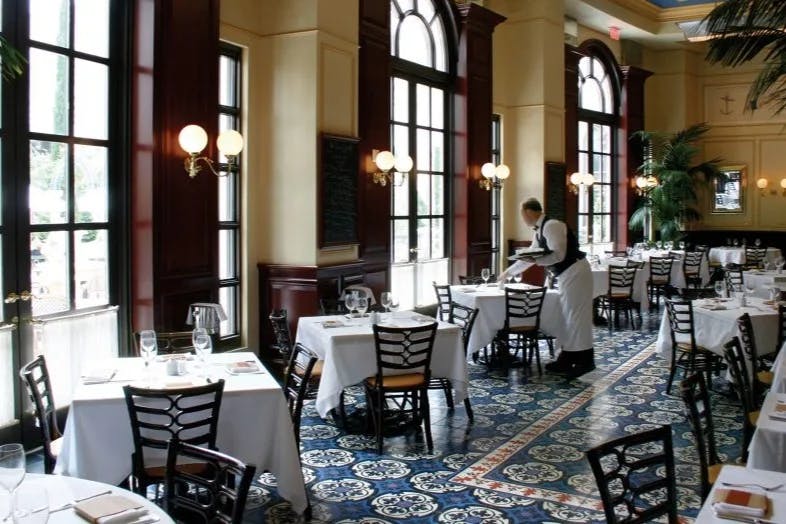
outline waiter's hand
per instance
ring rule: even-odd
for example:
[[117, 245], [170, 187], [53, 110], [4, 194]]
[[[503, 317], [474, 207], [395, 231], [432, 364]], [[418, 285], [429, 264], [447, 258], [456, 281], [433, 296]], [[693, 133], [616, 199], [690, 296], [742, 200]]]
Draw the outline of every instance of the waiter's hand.
[[497, 283], [503, 283], [507, 280], [508, 276], [508, 270], [504, 271], [498, 276]]

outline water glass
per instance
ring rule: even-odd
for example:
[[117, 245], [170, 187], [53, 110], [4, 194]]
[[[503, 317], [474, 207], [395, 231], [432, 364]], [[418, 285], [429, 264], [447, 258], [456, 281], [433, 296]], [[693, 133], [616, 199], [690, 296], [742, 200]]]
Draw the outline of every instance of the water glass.
[[[22, 482], [25, 476], [26, 470], [26, 459], [23, 445], [18, 443], [0, 445], [0, 486], [8, 493], [11, 500], [11, 510], [13, 513], [13, 492]], [[7, 515], [0, 515], [4, 519]]]
[[354, 311], [357, 306], [357, 296], [352, 292], [347, 292], [344, 297], [345, 305], [347, 309], [350, 316], [352, 316]]
[[483, 268], [481, 272], [481, 277], [484, 281], [484, 285], [486, 286], [488, 285], [488, 281], [491, 275], [490, 270], [489, 268]]
[[779, 300], [780, 299], [781, 291], [778, 287], [773, 287], [769, 289], [769, 299], [774, 302]]
[[151, 330], [145, 330], [140, 333], [139, 345], [140, 347], [140, 353], [144, 361], [146, 370], [148, 368], [150, 363], [157, 357], [157, 340], [155, 331]]
[[520, 272], [514, 275], [514, 280], [517, 284], [521, 283], [522, 279], [522, 273]]
[[384, 308], [389, 312], [390, 310], [390, 306], [392, 302], [392, 294], [389, 292], [383, 292], [381, 295], [381, 303]]
[[193, 330], [192, 335], [192, 341], [197, 357], [200, 361], [204, 370], [206, 371], [206, 363], [207, 357], [212, 351], [212, 341], [205, 328], [198, 328]]
[[714, 285], [714, 289], [717, 297], [723, 297], [723, 296], [725, 285], [723, 281], [716, 281]]
[[29, 481], [21, 484], [15, 491], [13, 498], [12, 520], [14, 524], [44, 524], [48, 521], [49, 515], [49, 499], [45, 485], [41, 482]]
[[390, 301], [389, 309], [392, 313], [392, 316], [395, 317], [395, 313], [398, 311], [400, 306], [399, 301], [397, 298], [391, 298], [391, 303]]
[[361, 297], [357, 299], [356, 307], [360, 317], [364, 317], [368, 309], [369, 303], [368, 299], [365, 297]]

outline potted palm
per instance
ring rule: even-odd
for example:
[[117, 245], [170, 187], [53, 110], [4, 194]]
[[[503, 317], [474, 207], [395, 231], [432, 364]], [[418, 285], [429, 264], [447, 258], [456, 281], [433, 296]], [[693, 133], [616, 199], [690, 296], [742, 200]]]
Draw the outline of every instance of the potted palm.
[[0, 36], [0, 72], [4, 80], [11, 80], [21, 75], [25, 61], [23, 55], [15, 48], [8, 43], [6, 39]]
[[710, 128], [703, 122], [689, 127], [673, 135], [648, 131], [640, 131], [634, 135], [642, 140], [647, 152], [645, 162], [638, 170], [649, 182], [639, 186], [643, 194], [638, 207], [629, 218], [629, 229], [634, 230], [644, 230], [650, 241], [656, 240], [651, 232], [659, 231], [661, 241], [679, 241], [683, 236], [684, 224], [698, 220], [702, 217], [696, 207], [698, 201], [697, 188], [715, 179], [724, 176], [718, 171], [717, 159], [693, 165], [693, 160], [698, 152], [697, 142]]

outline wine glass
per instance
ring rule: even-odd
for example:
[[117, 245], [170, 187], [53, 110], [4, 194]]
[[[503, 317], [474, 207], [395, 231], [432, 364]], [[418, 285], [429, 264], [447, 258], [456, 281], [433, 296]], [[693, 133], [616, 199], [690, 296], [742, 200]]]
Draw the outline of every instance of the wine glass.
[[723, 281], [719, 280], [715, 282], [714, 287], [715, 292], [717, 297], [723, 297], [723, 294], [725, 285]]
[[738, 248], [740, 243], [738, 238], [734, 238], [733, 242], [733, 246]]
[[345, 305], [349, 313], [349, 317], [353, 316], [353, 312], [357, 306], [357, 296], [352, 292], [347, 292], [344, 297]]
[[389, 309], [392, 313], [392, 316], [395, 317], [395, 313], [399, 310], [400, 304], [398, 299], [391, 296], [391, 300], [389, 305]]
[[775, 302], [779, 300], [781, 293], [781, 292], [780, 288], [774, 287], [773, 287], [769, 289], [769, 297], [770, 301]]
[[514, 274], [514, 281], [518, 284], [520, 284], [522, 281], [522, 272], [521, 272]]
[[357, 300], [356, 307], [360, 317], [364, 317], [366, 313], [369, 306], [369, 300], [365, 297], [359, 297]]
[[[25, 476], [26, 468], [26, 459], [23, 445], [18, 443], [0, 445], [0, 485], [8, 492], [10, 497], [13, 497], [13, 492], [22, 482]], [[13, 500], [12, 498], [11, 509], [13, 515]]]
[[389, 292], [383, 292], [381, 295], [380, 300], [381, 298], [381, 304], [385, 309], [388, 313], [390, 311], [390, 307], [392, 300], [392, 294]]
[[12, 519], [14, 524], [45, 524], [49, 518], [49, 499], [46, 487], [42, 482], [29, 481], [23, 483], [15, 490], [12, 503], [13, 508], [12, 513]]
[[192, 341], [197, 357], [201, 363], [203, 369], [206, 373], [207, 364], [206, 363], [207, 357], [212, 351], [212, 341], [205, 328], [198, 328], [193, 330], [192, 335]]
[[755, 247], [759, 248], [761, 245], [761, 240], [760, 238], [756, 238], [754, 242]]
[[151, 330], [145, 330], [140, 332], [139, 346], [140, 344], [140, 354], [144, 361], [146, 372], [149, 368], [149, 364], [157, 357], [157, 340], [155, 331]]
[[482, 278], [484, 282], [484, 286], [488, 286], [488, 281], [491, 275], [490, 270], [489, 268], [483, 268], [481, 272], [481, 278]]

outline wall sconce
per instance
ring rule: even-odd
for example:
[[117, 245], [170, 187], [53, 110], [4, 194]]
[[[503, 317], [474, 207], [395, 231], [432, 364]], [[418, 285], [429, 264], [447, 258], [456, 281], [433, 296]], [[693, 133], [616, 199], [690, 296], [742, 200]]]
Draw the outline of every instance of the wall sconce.
[[383, 151], [373, 150], [372, 153], [373, 159], [378, 171], [373, 173], [373, 182], [384, 187], [389, 183], [397, 185], [403, 184], [404, 178], [402, 177], [399, 183], [395, 184], [395, 173], [407, 174], [413, 169], [413, 159], [408, 155], [401, 155], [397, 157], [387, 150]]
[[224, 176], [237, 171], [238, 163], [238, 156], [244, 146], [244, 140], [241, 134], [234, 130], [226, 130], [219, 134], [216, 141], [218, 149], [227, 158], [227, 173], [219, 173], [214, 167], [214, 162], [206, 156], [199, 156], [206, 146], [208, 141], [207, 132], [200, 126], [193, 124], [184, 127], [180, 132], [178, 138], [180, 146], [188, 155], [184, 161], [184, 169], [192, 179], [201, 171], [202, 167], [197, 164], [201, 159], [215, 176]]
[[[761, 196], [766, 196], [769, 183], [769, 179], [762, 177], [756, 180], [756, 185], [760, 192]], [[779, 185], [782, 190], [782, 196], [786, 196], [786, 178], [780, 179]], [[777, 189], [773, 188], [769, 190], [770, 195], [775, 195], [778, 193]]]
[[578, 194], [580, 187], [584, 187], [588, 188], [593, 185], [595, 181], [594, 176], [590, 173], [586, 173], [574, 172], [570, 177], [570, 191], [574, 194]]
[[641, 175], [636, 177], [635, 182], [636, 186], [637, 194], [641, 196], [645, 196], [656, 187], [659, 185], [658, 179], [651, 175], [647, 176]]
[[479, 186], [483, 189], [490, 191], [492, 188], [501, 189], [506, 179], [510, 176], [510, 169], [506, 164], [502, 164], [495, 166], [492, 162], [487, 162], [481, 166], [481, 173], [483, 178], [479, 180]]

